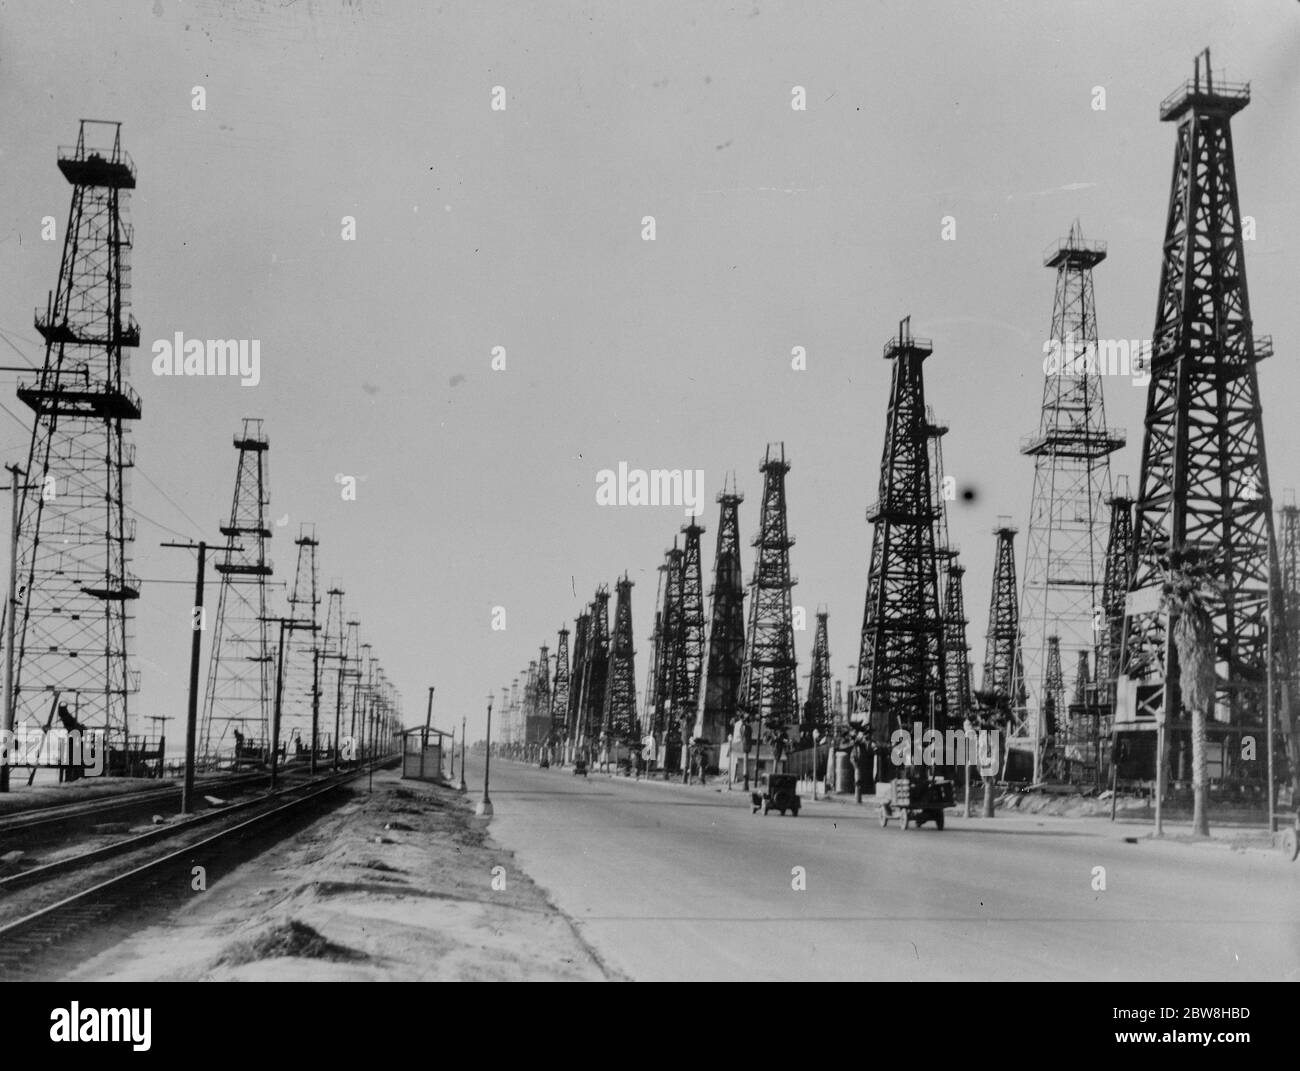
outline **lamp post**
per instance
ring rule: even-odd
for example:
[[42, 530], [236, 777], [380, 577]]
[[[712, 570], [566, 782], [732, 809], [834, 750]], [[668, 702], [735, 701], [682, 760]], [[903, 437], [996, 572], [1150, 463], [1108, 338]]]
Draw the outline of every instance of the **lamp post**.
[[475, 811], [476, 816], [489, 817], [493, 815], [493, 807], [489, 797], [489, 778], [490, 766], [491, 730], [492, 697], [490, 693], [488, 698], [485, 761], [484, 782], [482, 797], [476, 806]]

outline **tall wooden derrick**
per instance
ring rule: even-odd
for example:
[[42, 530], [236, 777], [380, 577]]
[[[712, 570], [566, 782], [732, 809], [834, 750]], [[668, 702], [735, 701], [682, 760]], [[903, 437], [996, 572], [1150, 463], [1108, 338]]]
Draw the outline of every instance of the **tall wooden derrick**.
[[1047, 700], [1055, 702], [1051, 717], [1063, 731], [1068, 717], [1062, 693], [1048, 688], [1051, 637], [1056, 637], [1057, 662], [1095, 647], [1095, 610], [1101, 603], [1105, 546], [1105, 501], [1111, 490], [1109, 455], [1124, 445], [1125, 435], [1107, 427], [1102, 390], [1102, 372], [1131, 370], [1120, 366], [1121, 355], [1111, 343], [1099, 344], [1094, 298], [1093, 269], [1107, 256], [1105, 244], [1085, 241], [1076, 220], [1067, 237], [1049, 247], [1043, 265], [1055, 272], [1055, 293], [1038, 430], [1023, 441], [1021, 453], [1034, 459], [1034, 476], [1019, 614], [1023, 657], [1025, 705], [1013, 707], [1009, 747], [1033, 752], [1036, 781], [1062, 778], [1064, 732], [1048, 730]]
[[560, 746], [565, 738], [564, 733], [570, 701], [570, 690], [569, 631], [565, 626], [558, 630], [557, 639], [556, 664], [552, 690], [547, 737], [547, 743], [554, 747]]
[[972, 711], [969, 651], [962, 585], [965, 570], [959, 561], [959, 547], [950, 540], [946, 505], [954, 483], [946, 474], [943, 459], [942, 441], [949, 428], [936, 420], [931, 409], [927, 406], [926, 427], [929, 443], [932, 491], [935, 515], [935, 551], [941, 586], [941, 606], [943, 618], [944, 682], [949, 727], [961, 727]]
[[835, 713], [833, 704], [828, 634], [828, 611], [819, 609], [816, 614], [816, 625], [812, 654], [812, 666], [809, 678], [808, 691], [803, 710], [802, 728], [810, 731], [815, 730], [822, 734], [832, 725]]
[[[86, 728], [104, 733], [110, 749], [109, 772], [128, 773], [125, 750], [136, 747], [141, 727], [128, 722], [128, 697], [138, 690], [138, 671], [130, 668], [131, 606], [139, 596], [139, 580], [127, 571], [136, 522], [126, 516], [127, 473], [135, 461], [128, 430], [141, 415], [141, 401], [128, 382], [126, 351], [139, 345], [139, 328], [129, 311], [132, 228], [125, 218], [137, 171], [121, 145], [120, 124], [82, 120], [75, 146], [58, 149], [58, 168], [73, 189], [56, 290], [35, 314], [35, 327], [45, 341], [44, 361], [34, 378], [18, 383], [17, 396], [34, 414], [25, 474], [14, 477], [17, 512], [12, 697], [14, 725], [47, 723], [54, 692]], [[8, 786], [8, 767], [0, 772], [0, 785]]]
[[943, 634], [944, 622], [940, 607], [935, 502], [930, 463], [931, 424], [926, 413], [922, 364], [932, 352], [931, 341], [911, 336], [910, 317], [900, 322], [898, 335], [884, 346], [884, 355], [893, 365], [877, 501], [867, 508], [867, 519], [874, 526], [860, 649], [857, 683], [854, 690], [855, 721], [865, 722], [876, 745], [886, 750], [894, 730], [913, 732], [915, 723], [942, 731], [947, 723]]
[[609, 667], [605, 692], [602, 724], [610, 741], [626, 744], [634, 742], [638, 736], [637, 706], [631, 598], [633, 583], [626, 574], [616, 582], [616, 601]]
[[701, 538], [704, 528], [692, 520], [681, 528], [685, 537], [680, 566], [678, 597], [679, 619], [673, 655], [678, 664], [673, 675], [674, 690], [671, 733], [680, 744], [683, 734], [688, 740], [698, 717], [700, 692], [705, 666], [706, 625], [704, 605]]
[[798, 724], [800, 715], [793, 627], [791, 591], [797, 582], [790, 570], [789, 552], [795, 541], [788, 533], [785, 480], [791, 464], [786, 461], [783, 443], [769, 444], [759, 470], [765, 475], [759, 532], [752, 543], [756, 548], [756, 562], [751, 581], [751, 597], [746, 645], [738, 702], [739, 712], [748, 719], [757, 719], [762, 728], [772, 733]]
[[[995, 529], [996, 549], [981, 690], [1005, 712], [1024, 710], [1025, 704], [1023, 664], [1019, 640], [1018, 609], [1014, 540], [1017, 530], [1003, 517]], [[1033, 755], [1028, 751], [1007, 749], [1004, 765], [1004, 777], [1010, 780], [1031, 781], [1034, 775]]]
[[744, 597], [738, 517], [738, 507], [744, 496], [734, 489], [734, 480], [731, 489], [724, 488], [717, 498], [720, 510], [712, 587], [710, 591], [711, 617], [708, 635], [707, 665], [698, 721], [695, 733], [716, 748], [729, 738], [736, 715], [739, 689], [744, 660], [745, 638]]
[[573, 659], [570, 674], [570, 699], [566, 714], [564, 733], [567, 757], [571, 760], [577, 752], [582, 698], [582, 686], [587, 672], [590, 632], [590, 607], [581, 611], [575, 620]]
[[537, 661], [534, 685], [533, 701], [525, 727], [525, 742], [530, 745], [540, 746], [546, 744], [550, 727], [551, 703], [550, 659], [548, 646], [543, 644], [540, 649]]
[[[1285, 630], [1268, 627], [1280, 608], [1280, 579], [1262, 421], [1257, 362], [1272, 354], [1271, 338], [1255, 336], [1248, 295], [1230, 118], [1250, 103], [1250, 86], [1213, 80], [1208, 50], [1196, 58], [1194, 76], [1161, 103], [1160, 120], [1176, 124], [1174, 163], [1161, 266], [1139, 490], [1135, 504], [1133, 577], [1127, 604], [1122, 672], [1117, 688], [1116, 719], [1126, 733], [1150, 733], [1165, 719], [1173, 779], [1190, 779], [1190, 718], [1181, 703], [1177, 649], [1171, 638], [1173, 624], [1160, 599], [1167, 554], [1192, 549], [1210, 557], [1218, 584], [1209, 599], [1217, 677], [1216, 696], [1207, 731], [1209, 746], [1221, 763], [1216, 780], [1224, 786], [1264, 786], [1267, 764], [1243, 745], [1243, 738], [1265, 739], [1267, 710], [1273, 706], [1295, 777], [1295, 741], [1292, 712], [1281, 710], [1280, 695], [1268, 696], [1267, 680], [1288, 680], [1291, 661]], [[1270, 631], [1275, 664], [1269, 666]]]
[[1101, 611], [1096, 620], [1098, 630], [1094, 677], [1106, 703], [1114, 705], [1116, 680], [1121, 665], [1125, 602], [1132, 575], [1133, 530], [1132, 525], [1132, 504], [1127, 475], [1116, 479], [1115, 491], [1107, 501], [1110, 512]]
[[609, 669], [610, 643], [608, 608], [610, 593], [607, 584], [600, 584], [588, 611], [589, 621], [582, 678], [580, 682], [577, 733], [576, 740], [579, 748], [588, 748], [598, 741], [603, 727], [604, 698]]
[[968, 718], [973, 708], [971, 680], [970, 650], [967, 638], [968, 621], [964, 608], [963, 580], [965, 568], [960, 562], [957, 554], [953, 553], [947, 558], [945, 570], [945, 584], [943, 596], [943, 623], [945, 686], [950, 724], [959, 725]]

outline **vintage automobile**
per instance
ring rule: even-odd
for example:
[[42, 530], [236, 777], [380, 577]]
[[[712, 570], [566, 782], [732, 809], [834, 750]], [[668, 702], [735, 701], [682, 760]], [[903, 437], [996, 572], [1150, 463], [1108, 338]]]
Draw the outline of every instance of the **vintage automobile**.
[[761, 775], [760, 790], [751, 792], [752, 813], [757, 813], [760, 809], [764, 815], [774, 809], [784, 816], [788, 810], [792, 816], [797, 816], [801, 805], [800, 797], [797, 793], [797, 778], [794, 774], [774, 773], [768, 773]]
[[880, 804], [879, 815], [881, 827], [886, 827], [891, 819], [897, 819], [904, 830], [914, 821], [918, 827], [927, 821], [932, 821], [938, 831], [944, 829], [944, 807], [953, 805], [955, 797], [953, 782], [944, 778], [916, 775], [911, 777], [895, 778], [890, 784], [890, 799]]

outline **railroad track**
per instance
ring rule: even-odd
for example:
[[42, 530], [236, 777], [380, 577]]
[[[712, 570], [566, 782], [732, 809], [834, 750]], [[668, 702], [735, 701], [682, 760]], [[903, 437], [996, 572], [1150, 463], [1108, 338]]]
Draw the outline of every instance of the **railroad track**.
[[[33, 832], [92, 818], [100, 818], [108, 814], [144, 809], [156, 804], [169, 802], [180, 794], [180, 785], [171, 784], [140, 791], [108, 796], [97, 796], [87, 800], [32, 808], [0, 816], [0, 839], [6, 840], [29, 837]], [[266, 782], [269, 777], [265, 772], [227, 777], [211, 777], [196, 781], [196, 790], [213, 789], [228, 791]]]
[[89, 879], [91, 884], [0, 926], [0, 980], [40, 974], [41, 960], [91, 927], [105, 923], [127, 910], [145, 905], [164, 883], [170, 882], [169, 891], [188, 890], [192, 866], [206, 864], [210, 871], [215, 860], [228, 865], [259, 836], [267, 833], [275, 823], [298, 814], [310, 813], [311, 805], [368, 771], [363, 768], [285, 787], [274, 794], [202, 814], [188, 820], [11, 876], [0, 881], [0, 892], [48, 881], [87, 866], [189, 833], [198, 827], [241, 810], [272, 803], [270, 807], [196, 841], [190, 841], [111, 876]]

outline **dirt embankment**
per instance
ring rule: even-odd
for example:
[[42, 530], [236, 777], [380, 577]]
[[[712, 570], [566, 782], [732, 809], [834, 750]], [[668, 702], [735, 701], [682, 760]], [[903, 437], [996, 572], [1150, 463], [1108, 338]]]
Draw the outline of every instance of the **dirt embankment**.
[[362, 780], [342, 806], [206, 890], [194, 892], [188, 905], [81, 966], [71, 980], [597, 980], [610, 976], [544, 894], [488, 836], [486, 827], [459, 793], [421, 783], [400, 781], [395, 771], [376, 775], [372, 794]]

